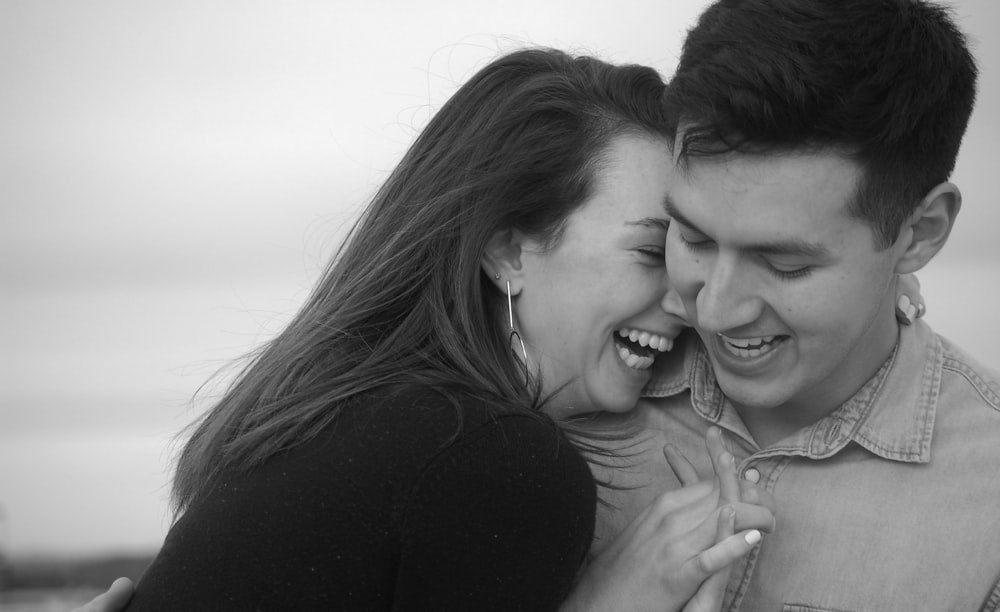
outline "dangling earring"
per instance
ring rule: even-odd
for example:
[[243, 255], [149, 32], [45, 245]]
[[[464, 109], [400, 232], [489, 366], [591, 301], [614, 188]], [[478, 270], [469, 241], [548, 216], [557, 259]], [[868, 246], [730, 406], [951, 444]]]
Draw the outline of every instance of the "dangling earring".
[[[525, 346], [519, 334], [514, 327], [514, 323], [511, 292], [510, 289], [510, 282], [506, 280], [506, 288], [508, 304], [509, 318], [509, 329], [510, 329], [508, 341], [511, 345], [515, 337], [520, 345], [521, 354], [525, 371], [525, 378], [527, 381], [528, 369], [528, 359], [526, 353]], [[511, 352], [516, 354], [512, 345]], [[499, 277], [499, 273], [495, 276]]]

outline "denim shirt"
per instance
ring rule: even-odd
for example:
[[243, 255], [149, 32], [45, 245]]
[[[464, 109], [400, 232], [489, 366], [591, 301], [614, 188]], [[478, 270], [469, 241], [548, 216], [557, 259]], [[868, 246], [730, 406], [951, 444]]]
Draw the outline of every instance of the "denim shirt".
[[707, 354], [696, 340], [688, 339], [682, 354], [660, 368], [638, 408], [638, 417], [648, 436], [640, 443], [638, 466], [609, 479], [637, 489], [613, 494], [618, 509], [600, 511], [598, 533], [605, 539], [661, 491], [679, 486], [657, 455], [665, 440], [681, 448], [704, 478], [712, 475], [702, 436], [712, 423], [725, 431], [742, 477], [757, 481], [775, 497], [777, 530], [733, 569], [723, 610], [841, 611], [1000, 610], [1000, 378], [920, 322], [900, 328], [900, 338], [890, 358], [852, 398], [825, 417], [766, 448], [760, 448], [716, 383]]

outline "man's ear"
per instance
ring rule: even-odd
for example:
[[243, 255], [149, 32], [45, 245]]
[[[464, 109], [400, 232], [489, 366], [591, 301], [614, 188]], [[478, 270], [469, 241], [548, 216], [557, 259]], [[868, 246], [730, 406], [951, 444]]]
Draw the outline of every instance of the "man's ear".
[[961, 195], [958, 187], [951, 183], [945, 182], [934, 187], [922, 200], [902, 229], [900, 239], [906, 241], [905, 247], [894, 269], [897, 274], [913, 273], [921, 269], [938, 253], [947, 241], [961, 207]]
[[517, 230], [507, 229], [496, 232], [488, 241], [482, 257], [481, 268], [491, 280], [502, 292], [506, 292], [506, 284], [509, 280], [512, 296], [520, 293], [523, 282], [522, 249], [524, 242], [524, 235]]

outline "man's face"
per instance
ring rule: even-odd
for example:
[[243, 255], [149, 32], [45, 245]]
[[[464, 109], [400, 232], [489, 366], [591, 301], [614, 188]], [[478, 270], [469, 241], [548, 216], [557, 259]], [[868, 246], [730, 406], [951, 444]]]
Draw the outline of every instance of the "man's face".
[[847, 212], [861, 173], [858, 165], [832, 152], [801, 154], [737, 155], [725, 158], [692, 159], [685, 168], [671, 171], [667, 196], [673, 219], [665, 242], [669, 277], [709, 352], [718, 382], [724, 393], [740, 408], [779, 410], [778, 417], [804, 425], [823, 417], [855, 393], [887, 358], [896, 340], [892, 279], [901, 248], [897, 244], [883, 251], [875, 250], [871, 227]]

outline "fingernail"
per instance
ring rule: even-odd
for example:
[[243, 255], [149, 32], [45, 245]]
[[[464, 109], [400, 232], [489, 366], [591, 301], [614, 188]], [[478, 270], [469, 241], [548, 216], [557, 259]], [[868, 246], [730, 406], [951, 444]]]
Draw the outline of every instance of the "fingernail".
[[754, 545], [760, 541], [762, 537], [761, 532], [757, 530], [752, 530], [747, 532], [745, 536], [745, 541], [750, 545]]
[[903, 325], [909, 325], [914, 322], [917, 309], [911, 302], [908, 296], [902, 295], [897, 299], [896, 308], [898, 317]]

